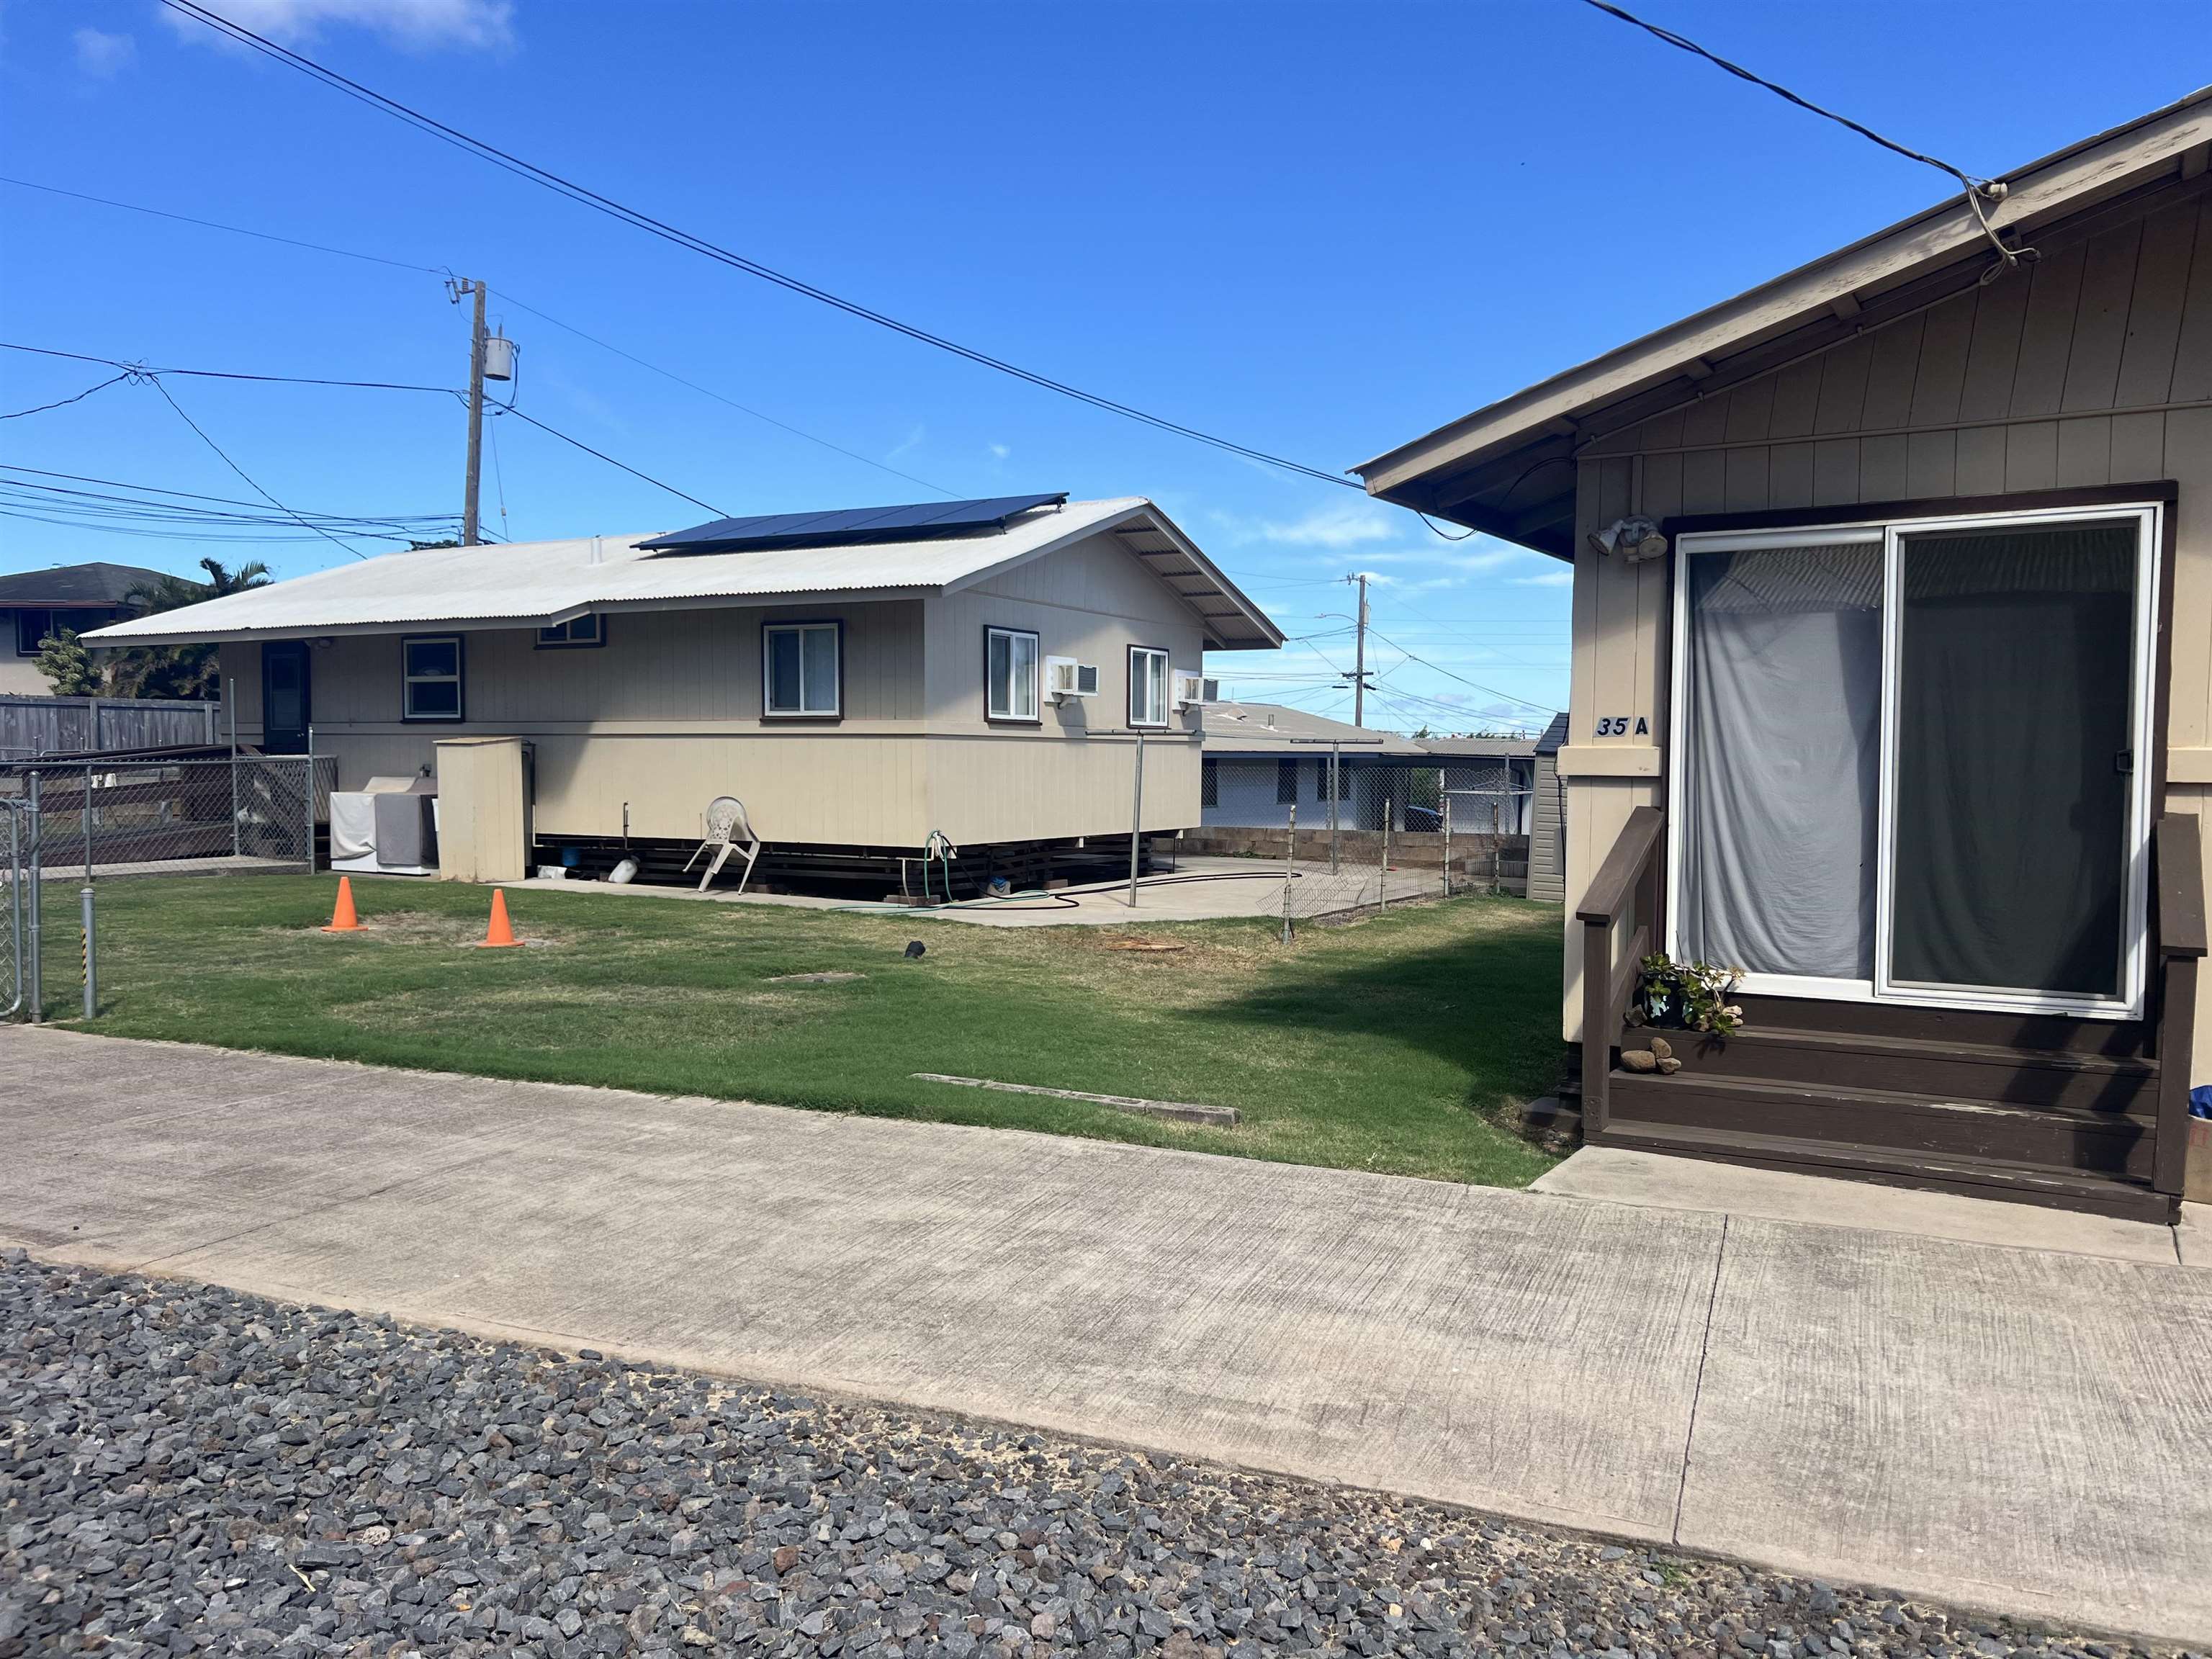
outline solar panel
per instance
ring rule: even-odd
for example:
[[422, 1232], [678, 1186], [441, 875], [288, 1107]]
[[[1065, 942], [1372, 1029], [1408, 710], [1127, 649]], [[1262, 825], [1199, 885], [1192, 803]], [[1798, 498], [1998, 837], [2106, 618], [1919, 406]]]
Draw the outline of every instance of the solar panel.
[[1002, 528], [1012, 517], [1042, 506], [1063, 504], [1068, 497], [1065, 491], [1017, 496], [725, 519], [641, 543], [643, 550], [659, 553], [696, 553], [890, 543], [951, 538]]

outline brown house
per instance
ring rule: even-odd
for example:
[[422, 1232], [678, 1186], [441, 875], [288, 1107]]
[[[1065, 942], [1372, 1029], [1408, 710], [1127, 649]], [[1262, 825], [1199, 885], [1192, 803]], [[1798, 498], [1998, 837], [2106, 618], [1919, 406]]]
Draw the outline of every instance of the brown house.
[[[1586, 1127], [1593, 1141], [2166, 1219], [2184, 1187], [2189, 1085], [2212, 1078], [2212, 988], [2201, 984], [2212, 732], [2212, 91], [2017, 170], [1984, 203], [1993, 235], [1962, 197], [1480, 410], [1359, 468], [1371, 492], [1570, 561], [1575, 568], [1571, 720], [1557, 762], [1567, 799], [1565, 1036], [1580, 1046]], [[1619, 1064], [1644, 952], [1740, 967], [1746, 1029], [1726, 1042], [1675, 1039], [1679, 1073], [1632, 1073]]]

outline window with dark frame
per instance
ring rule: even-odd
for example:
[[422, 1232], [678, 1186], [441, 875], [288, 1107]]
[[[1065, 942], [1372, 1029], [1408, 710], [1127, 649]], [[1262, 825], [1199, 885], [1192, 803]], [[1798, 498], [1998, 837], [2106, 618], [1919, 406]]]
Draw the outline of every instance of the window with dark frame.
[[106, 624], [113, 618], [111, 614], [95, 611], [62, 611], [42, 607], [15, 610], [15, 654], [21, 657], [35, 657], [40, 653], [44, 639], [58, 629], [64, 629], [79, 633]]
[[464, 719], [462, 636], [450, 635], [407, 637], [402, 641], [403, 665], [402, 719], [408, 721], [459, 721]]
[[834, 622], [765, 624], [763, 628], [763, 716], [770, 718], [837, 719], [842, 717], [842, 624]]
[[1164, 727], [1168, 723], [1170, 684], [1169, 652], [1161, 648], [1132, 646], [1128, 653], [1128, 721], [1133, 727]]
[[988, 720], [1024, 722], [1041, 722], [1040, 635], [1034, 631], [994, 627], [986, 628], [986, 714]]
[[537, 630], [536, 649], [592, 648], [605, 644], [605, 619], [597, 613], [587, 613]]

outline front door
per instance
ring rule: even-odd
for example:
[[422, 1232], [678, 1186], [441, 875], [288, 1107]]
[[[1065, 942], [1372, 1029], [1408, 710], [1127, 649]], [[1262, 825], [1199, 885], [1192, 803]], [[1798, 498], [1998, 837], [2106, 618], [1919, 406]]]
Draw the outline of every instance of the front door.
[[263, 750], [271, 754], [298, 754], [307, 750], [309, 726], [312, 718], [308, 647], [302, 641], [266, 642], [262, 647], [263, 682]]
[[1676, 956], [1743, 968], [1747, 989], [1778, 994], [2130, 1017], [2141, 1013], [2150, 750], [2148, 669], [2160, 508], [2148, 507], [1680, 537], [1676, 629], [1670, 949]]

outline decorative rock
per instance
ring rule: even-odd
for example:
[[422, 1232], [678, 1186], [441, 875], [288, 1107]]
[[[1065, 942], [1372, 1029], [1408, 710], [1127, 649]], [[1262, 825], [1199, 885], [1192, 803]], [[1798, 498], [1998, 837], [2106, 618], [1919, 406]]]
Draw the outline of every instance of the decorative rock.
[[1306, 1653], [1441, 1659], [1706, 1654], [1757, 1659], [2109, 1654], [2113, 1650], [2001, 1621], [1967, 1620], [1825, 1584], [1405, 1502], [884, 1408], [823, 1402], [767, 1387], [611, 1363], [201, 1288], [41, 1266], [16, 1253], [0, 1273], [0, 1656], [277, 1653], [288, 1659], [468, 1659], [530, 1650], [554, 1659], [713, 1651], [847, 1659], [1041, 1659], [1063, 1652], [1122, 1659], [1266, 1659]]
[[1628, 1071], [1639, 1073], [1651, 1073], [1657, 1067], [1658, 1060], [1655, 1052], [1644, 1050], [1625, 1050], [1620, 1054], [1621, 1064]]
[[1671, 1075], [1680, 1072], [1683, 1063], [1678, 1059], [1669, 1054], [1658, 1057], [1656, 1063], [1656, 1069], [1661, 1074]]
[[1650, 1040], [1650, 1051], [1662, 1061], [1672, 1056], [1674, 1052], [1670, 1042], [1663, 1037], [1654, 1034]]

